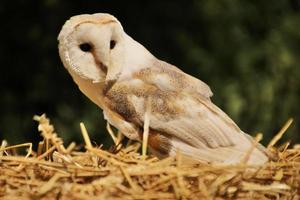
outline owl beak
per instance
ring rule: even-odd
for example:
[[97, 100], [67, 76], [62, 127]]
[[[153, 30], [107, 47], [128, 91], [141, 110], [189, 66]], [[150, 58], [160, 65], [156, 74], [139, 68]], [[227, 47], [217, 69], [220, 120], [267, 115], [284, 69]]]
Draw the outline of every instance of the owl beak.
[[106, 90], [104, 91], [108, 92], [111, 87], [117, 82], [121, 75], [122, 70], [122, 66], [119, 62], [119, 61], [114, 60], [110, 60], [109, 63], [109, 65], [107, 67], [107, 71], [105, 81], [105, 86]]

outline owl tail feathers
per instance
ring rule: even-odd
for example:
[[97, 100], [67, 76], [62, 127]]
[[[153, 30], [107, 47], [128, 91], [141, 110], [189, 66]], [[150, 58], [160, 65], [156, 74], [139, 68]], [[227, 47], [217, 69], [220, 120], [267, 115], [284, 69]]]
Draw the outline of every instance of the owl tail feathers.
[[246, 145], [249, 147], [245, 149], [245, 145], [235, 145], [227, 147], [209, 148], [196, 148], [179, 140], [172, 138], [170, 143], [171, 148], [169, 152], [169, 156], [175, 156], [178, 150], [185, 157], [192, 158], [190, 159], [201, 161], [199, 162], [212, 163], [235, 164], [241, 163], [255, 165], [261, 165], [265, 163], [269, 160], [268, 156], [259, 148], [265, 148], [262, 146], [258, 148], [256, 147], [251, 147], [251, 145]]
[[269, 159], [268, 152], [266, 148], [259, 143], [255, 143], [252, 137], [242, 132], [237, 143], [237, 140], [234, 145], [223, 147], [212, 148], [208, 147], [196, 147], [189, 144], [175, 137], [171, 137], [152, 130], [150, 130], [148, 145], [153, 153], [160, 157], [172, 156], [176, 156], [179, 151], [183, 158], [188, 161], [197, 161], [205, 163], [211, 163], [236, 164], [241, 163], [255, 165], [260, 165], [266, 163]]

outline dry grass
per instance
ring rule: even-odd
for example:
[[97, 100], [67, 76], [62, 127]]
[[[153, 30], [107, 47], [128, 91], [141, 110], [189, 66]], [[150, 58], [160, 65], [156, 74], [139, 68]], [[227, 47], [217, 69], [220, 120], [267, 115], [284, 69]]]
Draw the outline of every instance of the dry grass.
[[[85, 143], [85, 151], [76, 151], [75, 144], [71, 143], [68, 147], [64, 147], [62, 139], [58, 137], [48, 119], [43, 115], [34, 117], [39, 123], [38, 129], [45, 140], [39, 143], [37, 152], [33, 152], [31, 143], [9, 146], [3, 141], [0, 148], [0, 199], [7, 199], [129, 199], [300, 199], [300, 145], [289, 148], [289, 142], [278, 148], [273, 147], [280, 138], [289, 124], [285, 125], [281, 132], [269, 144], [268, 148], [278, 155], [279, 160], [275, 162], [270, 162], [260, 167], [241, 164], [230, 166], [186, 163], [179, 153], [176, 158], [168, 158], [160, 160], [152, 156], [144, 156], [140, 154], [140, 143], [134, 143], [124, 147], [117, 145], [110, 152], [92, 145], [83, 124], [80, 124]], [[18, 148], [27, 148], [27, 155], [21, 157], [16, 153]], [[120, 133], [117, 137], [111, 130], [111, 135], [117, 144], [121, 139]]]

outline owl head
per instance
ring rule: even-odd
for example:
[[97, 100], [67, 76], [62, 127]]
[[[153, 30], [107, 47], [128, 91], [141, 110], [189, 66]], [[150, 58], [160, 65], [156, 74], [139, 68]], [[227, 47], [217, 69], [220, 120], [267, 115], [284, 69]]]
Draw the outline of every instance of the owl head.
[[126, 35], [119, 21], [112, 15], [99, 13], [91, 15], [84, 14], [73, 17], [65, 23], [58, 37], [59, 45], [59, 53], [64, 65], [71, 74], [75, 74], [81, 77], [81, 78], [90, 80], [95, 83], [115, 78], [120, 73], [124, 60], [124, 52], [126, 44]]

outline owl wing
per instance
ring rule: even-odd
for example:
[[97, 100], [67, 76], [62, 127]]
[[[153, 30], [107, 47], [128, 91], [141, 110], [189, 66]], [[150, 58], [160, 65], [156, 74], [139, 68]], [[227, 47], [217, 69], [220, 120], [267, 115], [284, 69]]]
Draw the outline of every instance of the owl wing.
[[[151, 128], [168, 133], [196, 147], [208, 147], [213, 148], [230, 146], [235, 144], [234, 137], [241, 136], [241, 131], [237, 125], [220, 109], [211, 102], [210, 99], [212, 93], [208, 85], [201, 81], [183, 72], [174, 66], [164, 62], [160, 61], [153, 67], [145, 69], [137, 73], [135, 77], [143, 82], [143, 86], [138, 86], [136, 87], [149, 88], [149, 87], [156, 92], [151, 92], [145, 90], [141, 92], [146, 93], [142, 96], [148, 96], [152, 94], [152, 106], [159, 108], [151, 114]], [[133, 99], [131, 99], [133, 105], [137, 105]], [[140, 118], [138, 121], [143, 122]], [[174, 112], [178, 109], [178, 113]], [[142, 113], [139, 114], [142, 118]], [[133, 86], [134, 88], [134, 84], [129, 84]], [[160, 95], [162, 98], [158, 99]], [[157, 96], [157, 94], [162, 94]]]
[[[184, 73], [178, 69], [172, 66], [160, 66], [144, 69], [134, 74], [132, 78], [127, 80], [121, 81], [116, 83], [107, 94], [110, 102], [114, 102], [111, 108], [122, 116], [127, 121], [136, 125], [142, 129], [144, 124], [144, 119], [147, 102], [150, 101], [151, 110], [150, 115], [150, 132], [155, 133], [161, 136], [159, 140], [151, 139], [156, 143], [160, 143], [163, 145], [155, 145], [158, 151], [162, 150], [167, 152], [171, 149], [179, 149], [192, 156], [198, 155], [198, 158], [208, 161], [216, 161], [221, 162], [230, 157], [229, 160], [234, 162], [251, 147], [252, 143], [239, 128], [224, 112], [211, 102], [209, 98], [212, 94], [208, 86], [204, 83]], [[255, 150], [256, 154], [254, 160], [266, 160], [266, 156], [258, 150]]]
[[142, 79], [146, 83], [155, 85], [162, 90], [173, 91], [182, 91], [187, 93], [196, 94], [201, 97], [207, 100], [210, 100], [210, 98], [213, 94], [210, 88], [207, 84], [202, 81], [191, 76], [185, 73], [175, 66], [160, 60], [156, 60], [151, 63], [152, 67], [144, 69], [134, 74], [138, 78]]

